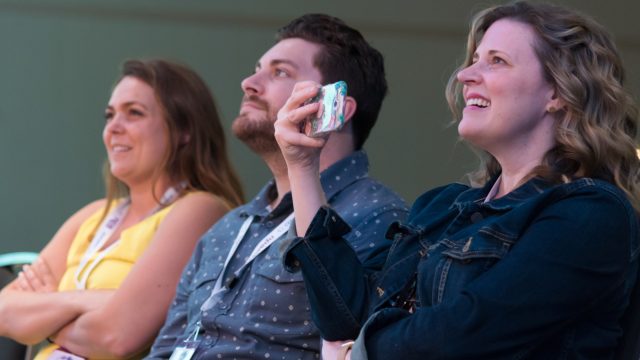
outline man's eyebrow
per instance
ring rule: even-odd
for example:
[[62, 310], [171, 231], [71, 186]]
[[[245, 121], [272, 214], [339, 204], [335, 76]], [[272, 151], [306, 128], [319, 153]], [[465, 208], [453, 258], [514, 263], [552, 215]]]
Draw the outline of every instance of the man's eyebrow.
[[275, 59], [270, 62], [271, 67], [272, 66], [283, 64], [286, 64], [294, 68], [294, 69], [298, 69], [299, 68], [297, 64], [294, 62], [289, 60], [283, 59]]

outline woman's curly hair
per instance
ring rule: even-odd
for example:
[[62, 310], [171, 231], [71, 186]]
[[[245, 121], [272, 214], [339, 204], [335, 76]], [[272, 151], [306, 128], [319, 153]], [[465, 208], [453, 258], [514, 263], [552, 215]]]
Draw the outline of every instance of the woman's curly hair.
[[[547, 81], [554, 86], [557, 96], [565, 106], [554, 113], [556, 117], [555, 146], [545, 154], [542, 164], [533, 170], [530, 176], [539, 176], [554, 182], [567, 182], [580, 177], [598, 178], [612, 183], [624, 191], [636, 209], [640, 211], [640, 189], [638, 183], [640, 172], [640, 162], [636, 150], [637, 144], [638, 110], [631, 95], [624, 87], [624, 71], [621, 59], [609, 33], [593, 19], [568, 9], [552, 5], [518, 1], [487, 9], [477, 14], [472, 22], [467, 44], [466, 59], [450, 78], [446, 93], [448, 102], [456, 121], [460, 120], [462, 99], [461, 94], [462, 84], [456, 80], [456, 73], [471, 64], [473, 54], [487, 29], [496, 21], [506, 18], [529, 25], [536, 35], [534, 50], [541, 64]], [[471, 176], [476, 183], [483, 183], [500, 172], [500, 166], [490, 154], [486, 154], [481, 169]]]

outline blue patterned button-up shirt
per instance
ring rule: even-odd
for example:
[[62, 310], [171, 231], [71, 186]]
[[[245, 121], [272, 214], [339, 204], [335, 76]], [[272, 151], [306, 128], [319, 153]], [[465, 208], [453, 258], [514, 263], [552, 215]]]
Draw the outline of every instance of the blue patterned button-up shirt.
[[[169, 310], [166, 321], [152, 347], [148, 359], [169, 358], [174, 349], [198, 329], [197, 322], [201, 321], [196, 352], [191, 359], [318, 359], [321, 343], [318, 330], [313, 323], [301, 273], [289, 273], [283, 267], [280, 252], [284, 235], [255, 259], [214, 307], [201, 312], [202, 303], [210, 296], [217, 278], [222, 275], [227, 278], [244, 263], [257, 244], [293, 211], [290, 192], [285, 196], [278, 206], [270, 211], [268, 205], [276, 196], [275, 184], [271, 180], [252, 201], [228, 213], [203, 235], [182, 275], [173, 304]], [[358, 151], [336, 163], [321, 174], [321, 182], [329, 203], [353, 229], [346, 238], [362, 260], [378, 257], [387, 250], [391, 242], [383, 237], [390, 223], [404, 219], [407, 214], [406, 204], [398, 195], [368, 176], [368, 159], [364, 152]], [[241, 226], [251, 215], [254, 219], [223, 275], [221, 273], [227, 256]]]

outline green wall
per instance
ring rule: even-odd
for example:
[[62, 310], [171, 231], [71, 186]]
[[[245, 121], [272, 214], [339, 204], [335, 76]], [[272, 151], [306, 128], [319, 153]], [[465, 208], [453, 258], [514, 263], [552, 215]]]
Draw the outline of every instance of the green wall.
[[[0, 252], [40, 249], [69, 215], [88, 202], [103, 195], [101, 171], [105, 155], [101, 140], [104, 108], [123, 59], [141, 57], [163, 57], [185, 63], [197, 70], [212, 88], [227, 130], [237, 111], [241, 95], [240, 80], [251, 72], [256, 61], [273, 42], [273, 31], [296, 16], [309, 12], [326, 12], [340, 17], [359, 29], [385, 55], [390, 89], [379, 121], [366, 147], [373, 163], [371, 173], [394, 188], [411, 202], [426, 188], [461, 179], [462, 175], [476, 166], [476, 160], [464, 144], [458, 143], [455, 128], [446, 126], [450, 119], [442, 92], [449, 75], [461, 58], [468, 21], [474, 11], [485, 6], [475, 1], [329, 1], [317, 2], [287, 1], [200, 1], [32, 0], [0, 1], [0, 43], [2, 47], [0, 89], [0, 197], [4, 205], [0, 211]], [[640, 82], [640, 30], [631, 5], [621, 1], [608, 2], [607, 10], [600, 10], [597, 1], [564, 1], [598, 17], [616, 35], [628, 69], [631, 87], [637, 95]], [[228, 135], [232, 157], [244, 183], [248, 196], [252, 196], [270, 176], [261, 160], [233, 137]]]

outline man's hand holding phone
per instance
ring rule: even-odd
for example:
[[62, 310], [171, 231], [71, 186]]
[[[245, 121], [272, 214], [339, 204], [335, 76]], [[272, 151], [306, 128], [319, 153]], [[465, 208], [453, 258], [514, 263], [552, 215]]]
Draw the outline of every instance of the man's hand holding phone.
[[345, 122], [345, 111], [347, 84], [343, 81], [323, 86], [313, 81], [303, 81], [296, 84], [289, 98], [278, 113], [278, 118], [275, 124], [275, 136], [290, 170], [299, 166], [307, 168], [317, 168], [320, 151], [325, 144], [329, 133], [341, 129]]
[[314, 137], [324, 137], [330, 132], [340, 130], [345, 122], [345, 100], [347, 93], [347, 85], [343, 80], [338, 82], [326, 85], [320, 88], [316, 96], [306, 101], [305, 104], [314, 103], [320, 103], [319, 108], [317, 113], [311, 116], [304, 124], [304, 132], [307, 136]]

